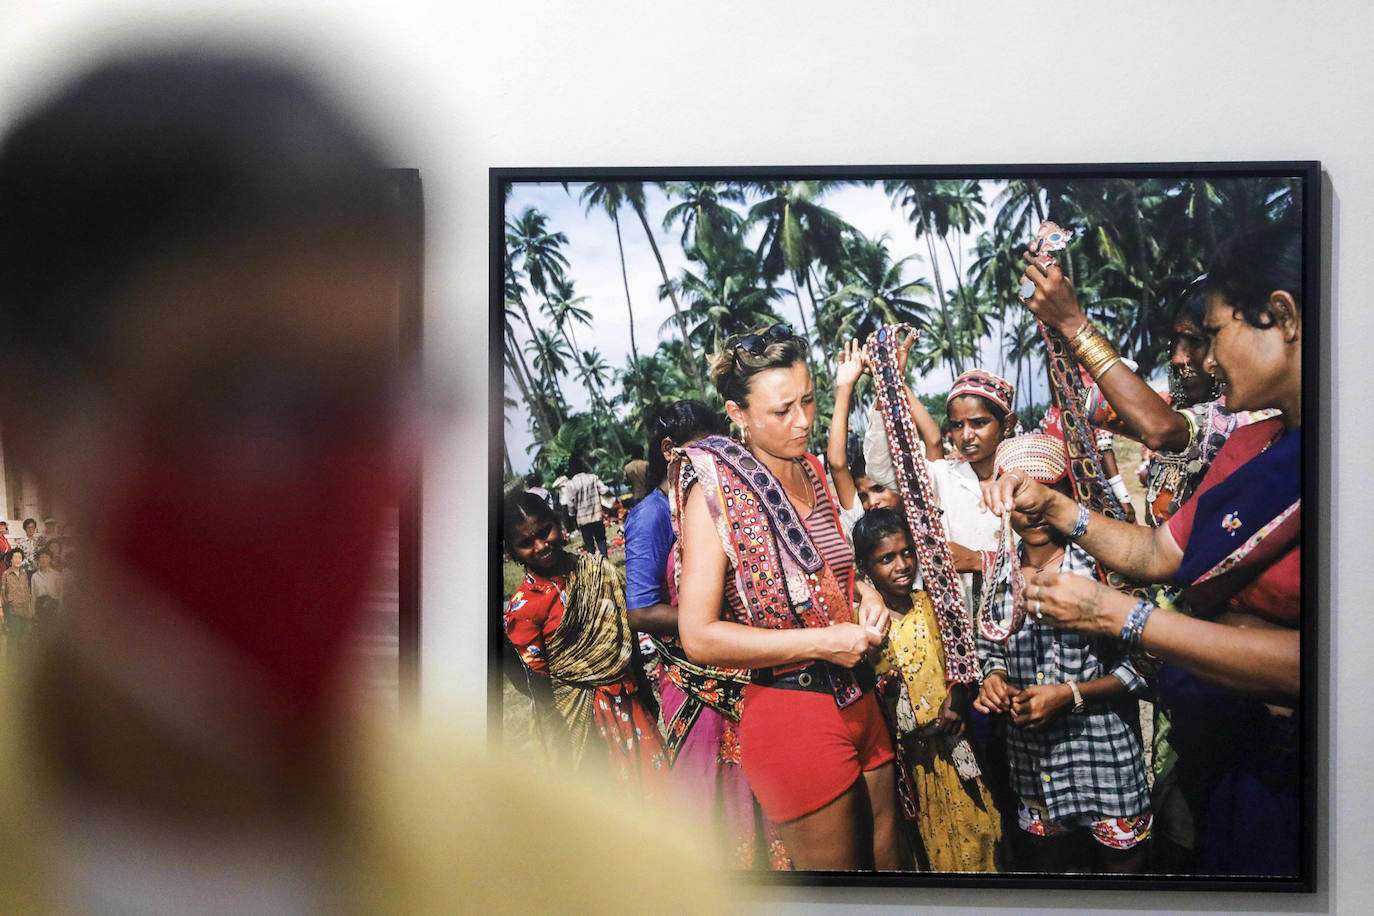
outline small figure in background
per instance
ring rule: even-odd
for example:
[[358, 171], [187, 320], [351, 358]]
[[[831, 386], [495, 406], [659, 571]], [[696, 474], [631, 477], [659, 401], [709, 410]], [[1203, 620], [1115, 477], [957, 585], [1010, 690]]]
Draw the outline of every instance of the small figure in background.
[[23, 551], [26, 572], [32, 573], [36, 568], [36, 556], [39, 546], [37, 535], [38, 523], [34, 518], [26, 518], [22, 524], [24, 536], [16, 539], [13, 546]]
[[3, 609], [4, 620], [7, 637], [7, 659], [12, 662], [27, 655], [30, 636], [34, 621], [33, 599], [28, 573], [24, 570], [25, 556], [22, 549], [15, 547], [5, 555], [6, 568], [0, 579], [0, 605]]
[[564, 490], [562, 499], [582, 536], [584, 549], [589, 553], [598, 553], [604, 557], [609, 555], [603, 511], [603, 498], [611, 492], [597, 475], [589, 471], [580, 457], [575, 455], [569, 459], [568, 470], [572, 476]]
[[54, 546], [60, 548], [60, 541], [55, 540], [47, 546], [39, 550], [36, 562], [36, 569], [30, 580], [34, 612], [34, 623], [40, 632], [49, 632], [59, 621], [63, 591], [63, 575], [55, 565]]

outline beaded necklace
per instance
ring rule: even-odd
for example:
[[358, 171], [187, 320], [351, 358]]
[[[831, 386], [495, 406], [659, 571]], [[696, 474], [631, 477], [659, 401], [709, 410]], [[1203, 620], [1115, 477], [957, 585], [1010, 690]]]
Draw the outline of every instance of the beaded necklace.
[[[1005, 513], [1002, 518], [999, 540], [992, 569], [985, 576], [985, 586], [981, 594], [978, 616], [978, 626], [980, 634], [991, 641], [1004, 642], [1024, 625], [1026, 610], [1023, 596], [1024, 582], [1018, 558], [1012, 548], [1013, 541], [1011, 527], [1010, 513]], [[1004, 619], [996, 616], [997, 609], [1005, 603], [1003, 597], [1008, 589], [1011, 591], [1010, 616]]]

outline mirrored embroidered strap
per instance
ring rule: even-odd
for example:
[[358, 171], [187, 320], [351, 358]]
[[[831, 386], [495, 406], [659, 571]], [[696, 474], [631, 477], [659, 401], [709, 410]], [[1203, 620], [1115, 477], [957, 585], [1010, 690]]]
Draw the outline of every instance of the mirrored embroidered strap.
[[[1063, 417], [1061, 425], [1069, 458], [1070, 480], [1076, 502], [1114, 519], [1125, 520], [1123, 506], [1106, 484], [1107, 479], [1096, 444], [1096, 439], [1084, 408], [1086, 397], [1077, 363], [1064, 336], [1037, 318], [1037, 323], [1047, 347], [1051, 394]], [[1038, 229], [1037, 261], [1047, 267], [1058, 263], [1051, 252], [1067, 247], [1069, 234], [1053, 223], [1046, 221]], [[1144, 588], [1098, 563], [1098, 578], [1118, 590], [1138, 596], [1144, 595]]]
[[979, 676], [970, 620], [961, 581], [955, 571], [946, 533], [923, 462], [915, 449], [924, 447], [918, 435], [897, 364], [896, 351], [898, 333], [912, 331], [908, 325], [886, 325], [873, 332], [866, 341], [866, 352], [872, 366], [878, 392], [878, 403], [888, 440], [899, 491], [921, 568], [922, 582], [935, 607], [946, 664], [946, 681], [953, 683], [977, 683]]
[[721, 436], [710, 436], [695, 443], [696, 447], [708, 451], [737, 474], [740, 480], [755, 493], [758, 505], [767, 517], [777, 535], [777, 541], [805, 572], [814, 574], [822, 567], [823, 559], [805, 527], [804, 520], [799, 517], [778, 480], [764, 464], [753, 457], [744, 446], [732, 439]]

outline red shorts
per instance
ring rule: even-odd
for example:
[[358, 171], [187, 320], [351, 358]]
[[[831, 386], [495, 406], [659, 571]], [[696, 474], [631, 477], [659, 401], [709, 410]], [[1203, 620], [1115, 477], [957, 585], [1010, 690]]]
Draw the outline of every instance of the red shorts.
[[776, 823], [787, 822], [818, 810], [848, 790], [865, 771], [871, 771], [895, 759], [886, 724], [873, 691], [867, 692], [860, 700], [841, 710], [831, 694], [751, 685], [744, 690], [744, 710], [739, 731], [743, 770], [765, 814]]

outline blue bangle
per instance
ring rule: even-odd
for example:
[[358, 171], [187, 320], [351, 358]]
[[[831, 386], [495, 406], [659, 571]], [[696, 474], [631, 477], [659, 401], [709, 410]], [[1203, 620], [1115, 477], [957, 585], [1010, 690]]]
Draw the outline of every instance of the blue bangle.
[[1142, 642], [1143, 630], [1150, 615], [1156, 606], [1148, 600], [1142, 599], [1137, 601], [1127, 616], [1119, 635], [1120, 640], [1132, 651], [1137, 652], [1142, 651]]
[[1072, 530], [1067, 533], [1067, 538], [1071, 541], [1075, 541], [1082, 537], [1086, 532], [1090, 515], [1090, 511], [1086, 505], [1078, 504], [1078, 515], [1076, 523]]

